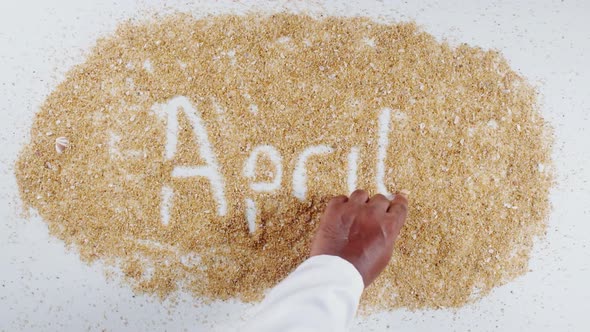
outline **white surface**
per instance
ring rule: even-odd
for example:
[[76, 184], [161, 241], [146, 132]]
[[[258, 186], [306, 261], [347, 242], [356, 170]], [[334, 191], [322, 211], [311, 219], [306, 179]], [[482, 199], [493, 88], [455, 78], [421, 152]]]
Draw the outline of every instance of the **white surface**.
[[530, 264], [531, 272], [511, 283], [497, 289], [489, 296], [477, 303], [455, 311], [448, 310], [409, 312], [401, 310], [356, 320], [354, 330], [433, 331], [590, 331], [590, 317], [586, 309], [590, 302], [590, 191], [589, 187], [590, 171], [590, 101], [590, 3], [579, 1], [507, 1], [492, 3], [484, 1], [430, 1], [382, 2], [362, 1], [361, 5], [332, 1], [324, 3], [295, 1], [288, 5], [278, 2], [249, 1], [171, 2], [166, 6], [162, 2], [110, 1], [15, 1], [1, 0], [0, 5], [0, 164], [0, 330], [13, 331], [101, 330], [128, 331], [226, 330], [240, 321], [243, 313], [252, 306], [238, 303], [217, 303], [205, 307], [189, 296], [181, 296], [177, 305], [133, 294], [129, 288], [114, 280], [106, 280], [100, 266], [88, 266], [80, 262], [76, 254], [48, 235], [46, 225], [37, 218], [26, 220], [18, 217], [19, 206], [12, 166], [16, 155], [26, 141], [33, 115], [42, 101], [73, 65], [80, 62], [98, 37], [112, 32], [118, 22], [128, 17], [141, 17], [143, 8], [162, 13], [165, 8], [180, 8], [198, 15], [231, 11], [240, 12], [251, 10], [277, 11], [284, 8], [337, 15], [366, 15], [394, 21], [414, 19], [428, 32], [440, 38], [498, 49], [508, 58], [511, 65], [540, 87], [544, 116], [554, 125], [557, 140], [554, 156], [558, 169], [558, 186], [552, 193], [553, 211], [546, 239], [537, 245]]

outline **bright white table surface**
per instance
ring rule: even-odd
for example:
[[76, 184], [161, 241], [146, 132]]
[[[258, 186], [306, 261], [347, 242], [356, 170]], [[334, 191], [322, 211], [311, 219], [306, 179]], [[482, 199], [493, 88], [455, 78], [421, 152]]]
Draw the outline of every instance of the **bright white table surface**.
[[84, 330], [141, 331], [224, 331], [240, 322], [251, 305], [236, 302], [197, 306], [196, 300], [187, 295], [181, 295], [179, 304], [173, 305], [144, 296], [135, 296], [128, 287], [104, 277], [101, 266], [86, 266], [58, 240], [49, 236], [45, 224], [38, 218], [24, 220], [18, 216], [20, 209], [13, 169], [17, 153], [28, 139], [30, 124], [40, 104], [73, 65], [81, 62], [97, 38], [113, 31], [117, 23], [128, 17], [140, 17], [147, 12], [164, 12], [174, 8], [200, 15], [209, 13], [242, 12], [249, 10], [276, 11], [286, 10], [349, 16], [362, 15], [388, 21], [416, 20], [425, 30], [441, 39], [499, 49], [515, 69], [530, 79], [541, 90], [544, 116], [554, 125], [557, 140], [554, 156], [558, 170], [558, 185], [552, 193], [553, 210], [546, 239], [535, 246], [529, 273], [500, 288], [479, 302], [455, 311], [444, 310], [411, 312], [403, 310], [379, 314], [355, 321], [354, 331], [590, 331], [590, 182], [590, 2], [578, 1], [379, 1], [327, 1], [292, 2], [274, 1], [90, 1], [80, 0], [48, 1], [0, 0], [0, 321], [0, 331], [80, 331]]

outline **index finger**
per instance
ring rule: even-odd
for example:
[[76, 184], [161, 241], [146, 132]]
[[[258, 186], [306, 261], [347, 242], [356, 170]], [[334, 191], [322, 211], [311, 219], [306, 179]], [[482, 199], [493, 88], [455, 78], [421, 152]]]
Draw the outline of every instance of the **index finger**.
[[400, 194], [396, 194], [392, 201], [391, 201], [387, 210], [386, 216], [385, 221], [386, 219], [385, 227], [387, 234], [395, 234], [396, 237], [405, 222], [407, 214], [407, 210], [408, 202], [404, 196]]

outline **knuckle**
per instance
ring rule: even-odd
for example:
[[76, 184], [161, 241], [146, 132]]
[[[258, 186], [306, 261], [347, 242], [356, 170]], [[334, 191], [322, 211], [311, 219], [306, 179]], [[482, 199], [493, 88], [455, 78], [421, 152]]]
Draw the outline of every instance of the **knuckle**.
[[402, 195], [395, 195], [395, 197], [393, 201], [399, 204], [408, 205], [408, 201], [406, 197]]
[[378, 201], [389, 201], [384, 195], [380, 194], [377, 194], [373, 196], [371, 200]]
[[344, 195], [340, 195], [333, 197], [329, 200], [328, 205], [332, 205], [342, 203], [346, 201], [347, 199], [348, 198]]
[[357, 189], [349, 196], [355, 200], [365, 200], [368, 198], [368, 194], [365, 190], [359, 189]]
[[391, 205], [389, 209], [389, 212], [395, 214], [402, 215], [407, 213], [407, 207], [405, 204], [395, 203]]
[[337, 196], [336, 196], [332, 199], [335, 200], [339, 201], [343, 201], [347, 200], [347, 196], [343, 195], [339, 195]]
[[359, 195], [364, 195], [368, 193], [364, 190], [362, 189], [357, 189], [355, 190], [354, 190], [352, 194]]

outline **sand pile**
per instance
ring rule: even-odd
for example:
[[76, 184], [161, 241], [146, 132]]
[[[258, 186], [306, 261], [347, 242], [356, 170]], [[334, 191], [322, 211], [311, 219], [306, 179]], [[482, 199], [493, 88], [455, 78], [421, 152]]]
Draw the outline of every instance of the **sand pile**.
[[43, 104], [34, 121], [30, 141], [17, 162], [16, 174], [23, 203], [37, 210], [54, 235], [76, 248], [84, 261], [100, 260], [121, 268], [129, 282], [138, 290], [165, 296], [180, 289], [204, 299], [240, 298], [247, 301], [260, 299], [263, 290], [276, 284], [308, 255], [309, 242], [327, 199], [357, 186], [375, 192], [410, 190], [410, 212], [390, 265], [365, 295], [362, 303], [372, 308], [458, 307], [525, 272], [533, 238], [543, 234], [549, 208], [548, 193], [551, 185], [549, 132], [537, 109], [534, 89], [510, 68], [500, 53], [463, 45], [453, 47], [438, 41], [412, 24], [383, 25], [364, 18], [329, 18], [318, 20], [305, 16], [283, 14], [271, 16], [222, 16], [197, 19], [183, 14], [138, 23], [124, 23], [113, 36], [99, 40], [84, 64], [74, 67]]

